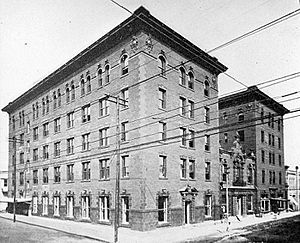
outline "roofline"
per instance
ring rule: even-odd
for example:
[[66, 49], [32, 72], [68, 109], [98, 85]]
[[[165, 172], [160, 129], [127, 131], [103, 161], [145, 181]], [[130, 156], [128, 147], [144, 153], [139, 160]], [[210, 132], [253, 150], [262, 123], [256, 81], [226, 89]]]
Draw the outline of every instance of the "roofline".
[[247, 90], [223, 97], [219, 99], [219, 110], [230, 107], [234, 106], [233, 102], [237, 100], [241, 100], [243, 104], [247, 102], [250, 101], [246, 99], [247, 95], [252, 101], [259, 101], [268, 107], [272, 109], [282, 115], [284, 115], [290, 112], [290, 110], [289, 110], [269, 96], [260, 90], [259, 90], [257, 86], [253, 85], [255, 86], [249, 86]]
[[3, 108], [2, 111], [9, 113], [11, 113], [18, 108], [20, 104], [24, 104], [24, 101], [35, 93], [40, 93], [40, 87], [45, 91], [54, 85], [59, 83], [65, 78], [74, 72], [73, 70], [77, 70], [82, 67], [87, 63], [95, 59], [95, 50], [105, 43], [106, 49], [104, 49], [101, 54], [105, 53], [112, 45], [108, 38], [115, 39], [117, 34], [121, 34], [122, 30], [126, 32], [121, 35], [123, 39], [118, 41], [124, 40], [138, 30], [134, 28], [134, 24], [144, 24], [139, 26], [141, 31], [146, 30], [153, 33], [157, 37], [152, 27], [153, 24], [160, 31], [164, 31], [168, 39], [164, 38], [159, 38], [164, 42], [166, 42], [174, 47], [175, 46], [174, 41], [178, 42], [189, 51], [189, 56], [193, 56], [193, 60], [197, 63], [202, 62], [202, 66], [204, 66], [203, 61], [206, 61], [205, 67], [213, 70], [217, 74], [227, 71], [227, 67], [220, 63], [216, 58], [211, 56], [173, 30], [151, 15], [147, 9], [141, 6], [129, 17], [106, 34], [93, 43], [78, 54], [35, 85]]

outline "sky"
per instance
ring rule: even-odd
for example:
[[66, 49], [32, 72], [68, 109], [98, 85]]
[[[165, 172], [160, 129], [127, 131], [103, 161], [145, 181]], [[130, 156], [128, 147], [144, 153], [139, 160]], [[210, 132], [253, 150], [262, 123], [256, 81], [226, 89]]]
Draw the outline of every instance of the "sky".
[[[108, 0], [0, 0], [0, 105], [1, 109], [33, 86], [48, 75], [130, 16], [128, 12]], [[133, 12], [142, 4], [154, 16], [203, 50], [208, 51], [230, 40], [293, 11], [300, 8], [300, 0], [191, 0], [187, 1], [175, 0], [118, 0], [117, 2]], [[265, 30], [226, 47], [210, 53], [210, 55], [217, 57], [219, 61], [228, 67], [227, 73], [247, 86], [253, 85], [300, 71], [300, 14]], [[300, 114], [298, 113], [286, 115], [284, 122], [284, 132], [285, 164], [294, 169], [296, 165], [300, 166], [300, 117], [290, 118]], [[300, 93], [279, 99], [275, 97], [300, 91], [300, 77], [262, 89], [267, 94], [279, 102], [299, 97]], [[8, 115], [0, 111], [0, 170], [7, 170], [8, 158]], [[219, 77], [219, 91], [220, 95], [241, 89], [242, 85], [222, 73]], [[291, 110], [300, 108], [300, 99], [295, 99], [281, 104]]]

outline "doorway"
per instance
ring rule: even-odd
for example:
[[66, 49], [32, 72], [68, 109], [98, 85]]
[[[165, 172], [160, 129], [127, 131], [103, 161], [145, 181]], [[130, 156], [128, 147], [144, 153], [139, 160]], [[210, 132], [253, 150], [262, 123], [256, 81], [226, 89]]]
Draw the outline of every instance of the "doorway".
[[184, 216], [185, 224], [190, 224], [190, 219], [191, 205], [191, 201], [185, 201], [184, 204]]

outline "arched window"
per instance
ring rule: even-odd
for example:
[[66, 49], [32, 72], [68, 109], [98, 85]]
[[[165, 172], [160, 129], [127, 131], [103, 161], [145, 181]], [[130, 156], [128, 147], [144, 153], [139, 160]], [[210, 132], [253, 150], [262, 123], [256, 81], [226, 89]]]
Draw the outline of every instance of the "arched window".
[[184, 86], [186, 85], [186, 73], [184, 68], [182, 67], [179, 68], [180, 74], [180, 84]]
[[242, 109], [239, 109], [238, 116], [238, 121], [240, 122], [244, 121], [244, 113]]
[[70, 101], [70, 90], [68, 84], [66, 86], [66, 102], [69, 103]]
[[87, 93], [90, 93], [91, 91], [91, 78], [89, 74], [86, 78], [86, 88], [87, 86], [86, 90], [87, 88]]
[[71, 99], [74, 100], [75, 100], [75, 86], [73, 80], [71, 83]]
[[56, 109], [57, 107], [57, 98], [55, 90], [53, 93], [53, 109]]
[[121, 75], [124, 75], [128, 73], [128, 59], [129, 59], [127, 54], [124, 54], [121, 58]]
[[110, 67], [111, 66], [107, 65], [105, 67], [105, 82], [106, 84], [110, 82]]
[[101, 68], [97, 70], [99, 71], [97, 73], [98, 79], [98, 87], [102, 87], [103, 85], [102, 73], [102, 69]]
[[85, 95], [85, 83], [83, 78], [82, 78], [80, 83], [81, 87], [81, 95]]
[[188, 77], [188, 88], [189, 88], [193, 90], [194, 88], [194, 76], [192, 72], [189, 72]]
[[209, 97], [210, 93], [209, 90], [210, 86], [209, 88], [209, 84], [208, 80], [205, 80], [204, 85], [204, 95], [208, 97]]
[[61, 95], [60, 90], [59, 88], [57, 92], [58, 94], [58, 107], [62, 106], [61, 105]]
[[42, 99], [42, 115], [45, 115], [46, 107], [45, 99], [43, 97]]
[[159, 58], [159, 64], [160, 74], [163, 76], [167, 75], [166, 74], [166, 60], [164, 56], [160, 55]]
[[38, 118], [39, 114], [39, 106], [37, 101], [36, 103], [36, 118]]

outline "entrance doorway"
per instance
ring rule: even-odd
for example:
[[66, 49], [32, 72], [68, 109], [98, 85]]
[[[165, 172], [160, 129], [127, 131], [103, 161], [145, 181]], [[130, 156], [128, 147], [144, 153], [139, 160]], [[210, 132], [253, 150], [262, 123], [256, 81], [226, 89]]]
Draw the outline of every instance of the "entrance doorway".
[[240, 216], [242, 215], [242, 197], [237, 197], [237, 215]]
[[185, 224], [190, 224], [190, 219], [191, 205], [191, 201], [185, 201], [184, 204], [184, 214]]

